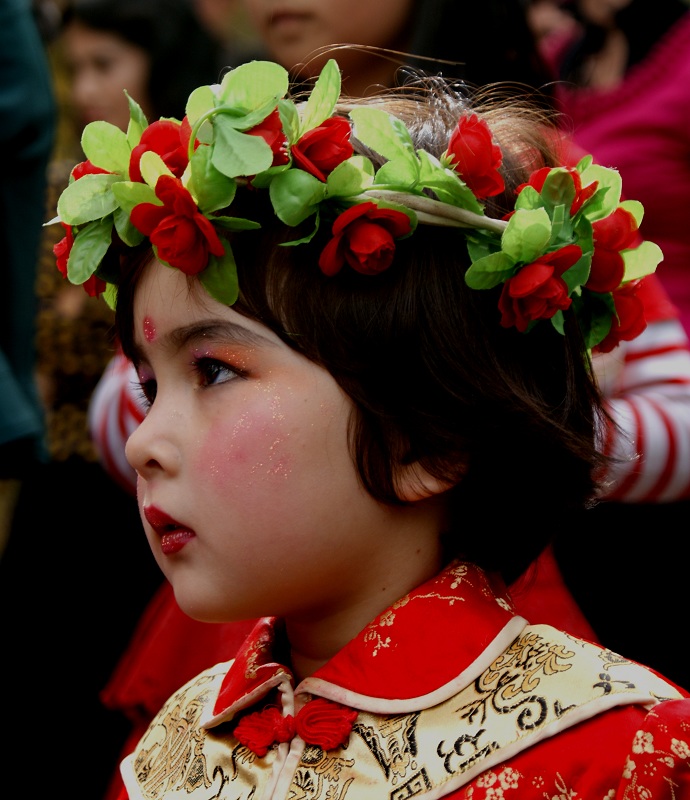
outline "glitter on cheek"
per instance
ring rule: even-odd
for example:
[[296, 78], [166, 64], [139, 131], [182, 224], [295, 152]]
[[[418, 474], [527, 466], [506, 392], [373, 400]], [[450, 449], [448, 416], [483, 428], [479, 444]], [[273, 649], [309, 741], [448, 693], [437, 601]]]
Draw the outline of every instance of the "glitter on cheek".
[[153, 342], [156, 337], [156, 331], [154, 323], [152, 319], [148, 316], [143, 319], [143, 333], [145, 338], [147, 342]]
[[269, 416], [264, 412], [245, 412], [235, 419], [228, 419], [211, 428], [200, 450], [196, 465], [220, 491], [232, 487], [242, 487], [246, 490], [260, 486], [263, 479], [278, 478], [285, 481], [291, 470], [291, 458], [286, 446], [290, 434], [284, 430], [283, 415], [278, 411], [277, 404], [271, 403]]

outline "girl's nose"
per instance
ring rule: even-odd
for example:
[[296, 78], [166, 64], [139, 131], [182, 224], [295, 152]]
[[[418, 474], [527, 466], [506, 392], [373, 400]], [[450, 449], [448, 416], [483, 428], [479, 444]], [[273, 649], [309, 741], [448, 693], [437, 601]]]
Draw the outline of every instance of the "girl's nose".
[[169, 424], [164, 431], [159, 422], [162, 416], [162, 412], [155, 414], [153, 407], [148, 415], [128, 438], [125, 448], [125, 454], [128, 461], [139, 477], [149, 480], [157, 474], [162, 473], [171, 475], [176, 473], [181, 463], [181, 456], [178, 444], [173, 438], [174, 432], [183, 430], [184, 426], [179, 423]]

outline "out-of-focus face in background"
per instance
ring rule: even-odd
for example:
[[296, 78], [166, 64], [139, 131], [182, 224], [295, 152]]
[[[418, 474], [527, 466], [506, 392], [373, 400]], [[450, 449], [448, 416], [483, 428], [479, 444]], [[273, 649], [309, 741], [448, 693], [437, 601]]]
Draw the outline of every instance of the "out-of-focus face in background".
[[[306, 65], [296, 73], [303, 77], [313, 77], [319, 72], [328, 56], [313, 59], [315, 50], [331, 44], [349, 43], [404, 50], [408, 42], [410, 23], [416, 0], [376, 0], [375, 6], [368, 0], [349, 0], [346, 4], [339, 0], [243, 0], [247, 13], [269, 55], [288, 70], [292, 70], [298, 65]], [[369, 85], [378, 82], [387, 83], [394, 68], [389, 62], [360, 53], [339, 53], [334, 54], [348, 80], [342, 86], [353, 95], [360, 91], [355, 82], [364, 78]]]
[[70, 80], [71, 99], [78, 122], [82, 127], [93, 120], [105, 120], [126, 131], [129, 120], [129, 108], [124, 89], [141, 105], [146, 116], [150, 118], [149, 108], [148, 87], [150, 71], [150, 58], [146, 51], [132, 44], [115, 34], [89, 27], [78, 21], [73, 21], [65, 28], [63, 36], [65, 62], [68, 68]]
[[591, 23], [605, 27], [613, 24], [617, 12], [629, 5], [630, 0], [577, 0], [576, 5], [579, 12], [584, 19]]

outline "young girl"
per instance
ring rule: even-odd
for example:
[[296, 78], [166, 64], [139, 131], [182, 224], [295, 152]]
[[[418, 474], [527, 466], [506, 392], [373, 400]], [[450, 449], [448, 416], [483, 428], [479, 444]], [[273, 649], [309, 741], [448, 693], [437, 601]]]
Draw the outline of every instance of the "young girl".
[[138, 476], [138, 499], [148, 541], [184, 612], [199, 620], [259, 620], [232, 660], [207, 669], [170, 697], [122, 768], [127, 798], [369, 797], [417, 794], [433, 797], [670, 797], [690, 792], [690, 702], [686, 693], [649, 669], [549, 626], [531, 625], [516, 613], [506, 587], [597, 491], [601, 403], [588, 359], [591, 347], [607, 352], [645, 327], [635, 295], [636, 281], [654, 270], [662, 254], [637, 236], [642, 207], [620, 197], [619, 176], [584, 159], [573, 169], [553, 164], [542, 120], [516, 104], [473, 109], [437, 81], [415, 93], [339, 103], [340, 73], [331, 60], [306, 100], [290, 100], [286, 70], [270, 62], [251, 62], [228, 73], [219, 87], [201, 87], [190, 95], [185, 119], [146, 123], [134, 102], [128, 134], [97, 122], [84, 133], [85, 162], [57, 207], [67, 235], [58, 266], [69, 278], [115, 303], [120, 340], [136, 367], [149, 412], [128, 440], [127, 457]]

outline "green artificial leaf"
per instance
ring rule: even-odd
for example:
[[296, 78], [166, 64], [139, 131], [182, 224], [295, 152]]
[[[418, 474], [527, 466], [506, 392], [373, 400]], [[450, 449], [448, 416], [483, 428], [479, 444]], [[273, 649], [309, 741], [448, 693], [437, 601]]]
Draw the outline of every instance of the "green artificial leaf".
[[86, 125], [82, 133], [81, 142], [82, 148], [88, 160], [94, 165], [111, 172], [128, 175], [131, 150], [125, 132], [113, 124], [103, 121], [95, 121]]
[[543, 208], [544, 204], [540, 193], [533, 187], [529, 185], [526, 185], [517, 196], [515, 204], [515, 209], [531, 210], [532, 209]]
[[374, 167], [368, 159], [362, 156], [354, 156], [340, 163], [327, 177], [326, 185], [328, 197], [345, 197], [354, 196], [361, 193], [373, 185], [374, 173]]
[[596, 180], [598, 187], [594, 194], [583, 206], [581, 210], [592, 222], [604, 218], [613, 212], [619, 204], [620, 200], [622, 185], [620, 174], [615, 170], [592, 163], [582, 174], [582, 180], [583, 186], [587, 186]]
[[119, 236], [126, 245], [130, 247], [134, 247], [140, 244], [144, 239], [144, 234], [139, 231], [132, 223], [128, 212], [121, 208], [117, 208], [113, 215], [116, 230]]
[[125, 93], [129, 106], [130, 118], [127, 129], [126, 136], [127, 144], [131, 150], [140, 143], [141, 137], [143, 132], [148, 126], [148, 122], [139, 104], [134, 100], [130, 96], [125, 89]]
[[552, 325], [561, 335], [565, 335], [565, 318], [563, 313], [559, 308], [551, 318]]
[[214, 225], [222, 228], [228, 230], [238, 231], [243, 230], [253, 230], [258, 229], [262, 226], [258, 222], [244, 218], [224, 216], [214, 216], [210, 218]]
[[575, 168], [578, 172], [583, 173], [593, 162], [593, 156], [590, 154], [585, 154], [576, 165]]
[[325, 197], [326, 185], [313, 176], [302, 170], [294, 169], [282, 173], [274, 178], [269, 189], [270, 198], [276, 215], [286, 224], [290, 226], [295, 226], [313, 214]]
[[111, 187], [121, 181], [121, 176], [113, 174], [88, 174], [68, 185], [58, 199], [58, 214], [63, 222], [70, 225], [79, 225], [103, 218], [112, 213], [117, 206], [117, 201]]
[[562, 274], [562, 277], [568, 286], [569, 294], [571, 294], [575, 288], [582, 286], [588, 279], [591, 267], [592, 251], [583, 252], [579, 260], [571, 267]]
[[151, 187], [155, 189], [158, 179], [161, 175], [174, 176], [159, 154], [150, 150], [146, 150], [142, 155], [139, 163], [142, 176], [147, 184]]
[[573, 307], [587, 348], [592, 349], [604, 339], [611, 329], [612, 321], [615, 316], [615, 306], [610, 292], [605, 294], [586, 291], [579, 295], [573, 295]]
[[511, 216], [502, 237], [502, 249], [516, 262], [527, 264], [532, 262], [546, 251], [551, 237], [551, 224], [549, 216], [544, 209], [537, 209], [531, 210], [519, 209]]
[[134, 207], [142, 203], [151, 203], [155, 205], [163, 205], [156, 195], [153, 189], [148, 185], [140, 182], [122, 181], [113, 186], [113, 194], [117, 200], [119, 207], [125, 212], [130, 215]]
[[300, 138], [300, 123], [299, 114], [295, 105], [292, 101], [281, 99], [278, 103], [278, 109], [284, 131], [287, 137], [289, 144], [293, 144]]
[[664, 257], [662, 250], [658, 245], [650, 241], [646, 240], [635, 248], [621, 251], [625, 266], [624, 281], [626, 282], [644, 277], [654, 272]]
[[341, 73], [335, 60], [330, 59], [323, 68], [309, 96], [304, 108], [301, 123], [300, 134], [317, 127], [331, 115], [340, 95], [341, 83]]
[[634, 218], [639, 228], [644, 216], [644, 208], [641, 202], [634, 200], [626, 200], [621, 202], [619, 207], [630, 213]]
[[229, 125], [222, 124], [226, 120], [215, 120], [215, 143], [212, 153], [212, 162], [214, 167], [223, 174], [231, 178], [242, 176], [256, 175], [270, 168], [273, 160], [273, 153], [270, 147], [261, 136], [247, 134], [239, 132]]
[[67, 270], [69, 280], [74, 284], [81, 285], [93, 275], [111, 244], [111, 239], [113, 220], [111, 216], [92, 222], [84, 226], [75, 238], [68, 261]]
[[215, 211], [228, 207], [232, 202], [236, 193], [237, 185], [235, 180], [224, 175], [216, 169], [211, 160], [212, 152], [209, 147], [199, 147], [194, 153], [191, 160], [191, 173], [187, 188], [195, 199], [202, 212], [207, 215]]
[[465, 281], [470, 288], [477, 289], [489, 289], [507, 280], [515, 270], [515, 262], [506, 252], [499, 251], [473, 262], [465, 274]]
[[573, 231], [572, 220], [570, 214], [570, 207], [561, 204], [552, 208], [550, 216], [551, 222], [551, 244], [560, 244], [571, 243], [573, 236]]
[[381, 109], [372, 107], [361, 107], [350, 110], [350, 116], [354, 123], [354, 135], [364, 144], [388, 160], [399, 158], [405, 158], [413, 162], [417, 162], [414, 146], [409, 132], [402, 122]]
[[553, 209], [559, 205], [563, 205], [569, 210], [575, 197], [575, 187], [573, 177], [566, 169], [560, 168], [555, 168], [550, 171], [545, 180], [540, 193], [543, 203], [547, 209]]
[[190, 124], [192, 126], [201, 118], [210, 111], [215, 108], [215, 102], [216, 96], [211, 86], [207, 85], [195, 88], [188, 98], [186, 105], [186, 115]]
[[501, 240], [496, 234], [489, 231], [481, 230], [470, 231], [469, 229], [465, 235], [468, 251], [472, 262], [477, 261], [491, 254], [501, 250]]
[[287, 93], [289, 85], [289, 77], [287, 72], [283, 67], [272, 61], [252, 61], [240, 65], [227, 72], [221, 82], [218, 99], [221, 104], [227, 104], [244, 112], [270, 104], [274, 107], [279, 99], [284, 97]]
[[419, 164], [416, 160], [412, 161], [408, 158], [397, 158], [388, 161], [377, 171], [374, 181], [374, 186], [379, 187], [385, 187], [392, 190], [411, 191], [417, 185], [419, 177]]
[[418, 150], [420, 170], [419, 179], [419, 185], [432, 190], [440, 201], [482, 215], [483, 207], [469, 187], [460, 178], [454, 170], [443, 167], [440, 161], [425, 151]]
[[103, 294], [103, 298], [111, 310], [115, 310], [117, 301], [117, 288], [113, 283], [108, 283]]
[[238, 298], [239, 290], [235, 259], [230, 245], [228, 241], [224, 242], [225, 252], [220, 258], [210, 254], [208, 266], [200, 274], [200, 279], [207, 292], [219, 302], [229, 306], [233, 305]]
[[[233, 106], [224, 105], [217, 108], [214, 118], [214, 125], [216, 125], [222, 120], [222, 124], [227, 125], [237, 130], [246, 131], [261, 123], [278, 108], [279, 100], [271, 99], [268, 103], [248, 111], [243, 111]], [[280, 111], [278, 113], [280, 117]]]

